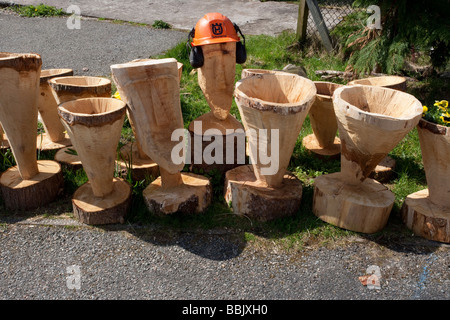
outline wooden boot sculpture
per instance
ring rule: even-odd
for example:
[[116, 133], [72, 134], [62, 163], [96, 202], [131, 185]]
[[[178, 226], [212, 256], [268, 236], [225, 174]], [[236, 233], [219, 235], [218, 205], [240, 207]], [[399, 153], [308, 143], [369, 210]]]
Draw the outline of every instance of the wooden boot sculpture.
[[[393, 89], [405, 92], [407, 87], [406, 82], [406, 78], [399, 76], [391, 75], [386, 76], [370, 77], [355, 80], [348, 82], [348, 86], [359, 85], [367, 85], [376, 86]], [[392, 178], [394, 171], [396, 163], [394, 159], [387, 155], [386, 157], [382, 159], [378, 165], [375, 168], [369, 177], [377, 180], [382, 183], [387, 182]]]
[[340, 139], [336, 136], [337, 130], [337, 123], [332, 101], [332, 95], [337, 88], [342, 87], [342, 85], [329, 82], [314, 81], [317, 91], [316, 99], [309, 112], [309, 117], [313, 133], [304, 137], [302, 142], [304, 147], [311, 152], [319, 157], [325, 158], [331, 158], [338, 157], [340, 153]]
[[127, 182], [119, 178], [114, 178], [116, 152], [126, 111], [126, 104], [118, 99], [95, 97], [67, 101], [59, 105], [58, 112], [82, 163], [83, 168], [87, 175], [89, 181], [77, 189], [72, 198], [74, 216], [83, 223], [96, 225], [98, 224], [123, 223], [130, 205], [131, 193], [131, 187]]
[[36, 126], [38, 118], [37, 102], [39, 91], [40, 74], [42, 62], [41, 57], [35, 54], [0, 53], [0, 119], [1, 125], [6, 133], [17, 165], [10, 168], [1, 174], [0, 185], [5, 205], [10, 210], [29, 210], [42, 206], [54, 200], [61, 191], [63, 180], [60, 164], [55, 161], [45, 160], [36, 160]]
[[241, 43], [238, 34], [239, 28], [226, 17], [219, 13], [208, 13], [198, 21], [195, 27], [191, 32], [192, 39], [190, 57], [191, 65], [198, 69], [198, 83], [207, 101], [211, 111], [199, 117], [191, 122], [188, 129], [191, 137], [191, 168], [208, 172], [214, 169], [222, 173], [239, 165], [245, 164], [245, 136], [242, 124], [230, 113], [233, 100], [236, 64], [246, 62], [245, 44]]
[[[111, 97], [111, 81], [108, 79], [100, 77], [84, 76], [63, 76], [65, 77], [50, 78], [48, 82], [52, 90], [53, 95], [56, 101], [57, 105], [69, 101], [83, 98], [96, 97]], [[66, 165], [74, 167], [81, 167], [81, 161], [76, 153], [76, 149], [71, 146], [69, 147], [65, 147], [59, 150], [55, 155], [55, 160]]]
[[394, 194], [383, 185], [369, 176], [378, 163], [391, 151], [406, 134], [416, 126], [422, 115], [422, 105], [414, 96], [396, 90], [372, 86], [350, 86], [337, 89], [333, 95], [334, 110], [338, 121], [338, 127], [341, 143], [341, 172], [334, 173], [320, 176], [315, 179], [314, 186], [313, 210], [314, 214], [324, 221], [342, 228], [363, 233], [373, 233], [382, 230], [386, 224], [395, 200]]
[[172, 138], [177, 132], [184, 136], [184, 129], [180, 103], [179, 88], [179, 75], [177, 61], [172, 58], [165, 59], [131, 62], [111, 66], [112, 75], [122, 99], [127, 104], [130, 120], [134, 127], [134, 131], [144, 153], [158, 164], [160, 171], [160, 176], [147, 187], [143, 192], [144, 199], [150, 211], [160, 215], [170, 214], [178, 212], [185, 213], [196, 213], [203, 212], [211, 202], [212, 190], [209, 180], [203, 176], [187, 173], [181, 173], [184, 167], [184, 154], [180, 157], [178, 146], [184, 146], [184, 142]]
[[403, 221], [409, 229], [413, 230], [414, 233], [430, 240], [450, 243], [450, 165], [449, 161], [450, 157], [450, 127], [433, 123], [421, 118], [417, 127], [428, 188], [414, 193], [407, 196], [403, 204], [401, 212]]
[[[137, 134], [135, 130], [135, 126], [132, 122], [128, 109], [127, 108], [128, 120], [130, 122], [134, 137], [134, 141], [126, 144], [120, 150], [120, 158], [117, 162], [122, 172], [122, 175], [125, 176], [131, 172], [131, 177], [133, 181], [138, 181], [148, 179], [152, 179], [152, 180], [160, 175], [158, 165], [144, 152], [140, 143], [137, 137]], [[179, 80], [181, 80], [183, 63], [177, 62]], [[136, 59], [131, 62], [142, 62], [154, 60], [155, 59]]]
[[40, 93], [38, 97], [38, 110], [41, 117], [45, 132], [37, 136], [37, 148], [41, 150], [51, 150], [60, 149], [71, 145], [72, 144], [62, 124], [58, 115], [57, 108], [58, 105], [53, 94], [50, 86], [48, 80], [52, 78], [66, 76], [73, 76], [73, 69], [47, 69], [41, 71], [40, 82]]
[[265, 221], [294, 214], [300, 207], [302, 195], [302, 186], [300, 181], [292, 174], [287, 171], [291, 156], [303, 123], [316, 96], [316, 89], [312, 81], [294, 74], [277, 73], [273, 74], [267, 73], [245, 78], [237, 82], [234, 95], [241, 115], [249, 142], [251, 165], [241, 166], [228, 171], [225, 176], [225, 198], [227, 203], [231, 203], [234, 213], [244, 215], [256, 220]]

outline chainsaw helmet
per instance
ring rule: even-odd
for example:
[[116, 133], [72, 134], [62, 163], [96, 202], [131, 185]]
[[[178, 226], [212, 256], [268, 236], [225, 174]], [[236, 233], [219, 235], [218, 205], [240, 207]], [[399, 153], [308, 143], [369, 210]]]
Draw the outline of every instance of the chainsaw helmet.
[[[208, 13], [199, 20], [196, 25], [189, 34], [189, 38], [187, 44], [189, 50], [190, 62], [194, 68], [200, 68], [203, 64], [203, 56], [201, 46], [211, 44], [230, 42], [236, 42], [236, 62], [240, 64], [244, 63], [246, 60], [245, 38], [238, 26], [236, 24], [232, 23], [230, 19], [219, 13], [215, 12], [213, 13]], [[240, 39], [238, 33], [242, 36], [244, 43], [240, 42]]]

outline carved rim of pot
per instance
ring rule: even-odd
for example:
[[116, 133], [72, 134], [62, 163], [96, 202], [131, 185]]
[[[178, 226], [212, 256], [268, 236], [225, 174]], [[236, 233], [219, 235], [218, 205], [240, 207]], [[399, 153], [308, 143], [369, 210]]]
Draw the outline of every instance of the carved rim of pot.
[[287, 73], [287, 72], [280, 70], [261, 69], [243, 69], [241, 74], [241, 78], [243, 79], [247, 77], [256, 75], [257, 74], [272, 74]]
[[428, 121], [423, 118], [421, 118], [418, 124], [418, 127], [429, 131], [435, 134], [441, 135], [448, 136], [450, 137], [450, 127], [445, 126]]
[[332, 97], [335, 113], [338, 118], [341, 116], [351, 118], [365, 122], [368, 125], [377, 125], [380, 129], [391, 131], [411, 129], [417, 125], [422, 115], [423, 110], [422, 103], [412, 95], [398, 90], [383, 87], [360, 85], [354, 86], [346, 86], [336, 89]]
[[72, 76], [73, 74], [73, 69], [65, 68], [60, 68], [56, 69], [47, 69], [41, 70], [40, 78], [40, 82], [42, 83], [46, 83], [49, 79], [59, 77], [68, 76]]
[[98, 94], [105, 93], [110, 93], [111, 89], [111, 80], [102, 77], [86, 76], [66, 76], [62, 77], [58, 77], [48, 80], [48, 82], [52, 87], [56, 91], [67, 91], [72, 93], [90, 91], [90, 90], [94, 91]]
[[399, 89], [401, 88], [403, 92], [406, 88], [406, 78], [399, 76], [391, 75], [386, 76], [372, 77], [354, 80], [349, 82], [348, 83], [349, 86], [354, 85], [370, 85], [384, 87], [386, 88]]
[[40, 54], [30, 53], [18, 53], [0, 52], [0, 68], [11, 68], [19, 72], [22, 71], [36, 71], [40, 69], [42, 65], [42, 60]]
[[63, 120], [64, 121], [71, 126], [78, 124], [90, 127], [99, 126], [103, 126], [107, 124], [115, 122], [125, 115], [126, 109], [126, 103], [119, 99], [103, 97], [94, 97], [90, 98], [86, 98], [68, 101], [59, 105], [58, 109], [58, 113]]
[[[264, 74], [259, 74], [239, 80], [236, 84], [234, 92], [234, 96], [237, 102], [243, 106], [261, 111], [268, 111], [283, 115], [298, 113], [304, 111], [308, 111], [316, 96], [316, 88], [313, 81], [295, 74], [285, 73], [266, 73]], [[276, 98], [282, 98], [282, 101], [274, 101]]]
[[335, 90], [339, 88], [344, 86], [345, 85], [330, 82], [320, 81], [314, 81], [314, 83], [316, 87], [317, 93], [316, 92], [316, 97], [322, 101], [332, 101], [332, 97]]

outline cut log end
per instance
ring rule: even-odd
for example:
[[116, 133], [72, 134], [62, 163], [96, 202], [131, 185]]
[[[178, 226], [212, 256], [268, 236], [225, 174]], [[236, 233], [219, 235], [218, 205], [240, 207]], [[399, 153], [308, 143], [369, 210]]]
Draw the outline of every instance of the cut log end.
[[122, 177], [125, 178], [130, 173], [133, 181], [138, 181], [146, 179], [154, 179], [160, 175], [159, 170], [159, 166], [151, 159], [147, 155], [141, 156], [137, 144], [133, 143], [129, 143], [120, 148], [120, 160], [115, 161], [117, 165]]
[[341, 172], [316, 177], [314, 184], [313, 211], [316, 216], [326, 222], [344, 229], [365, 233], [374, 233], [383, 229], [387, 223], [395, 198], [393, 193], [380, 183], [371, 179], [365, 179], [360, 185], [350, 185], [343, 182]]
[[225, 196], [226, 202], [230, 204], [236, 214], [246, 216], [252, 219], [260, 221], [267, 221], [293, 215], [299, 210], [301, 204], [302, 194], [302, 187], [301, 183], [295, 176], [290, 173], [286, 172], [283, 179], [282, 186], [276, 189], [264, 186], [261, 182], [257, 180], [251, 165], [244, 165], [228, 171], [225, 176]]
[[116, 161], [116, 166], [117, 164], [119, 170], [122, 177], [125, 178], [130, 174], [133, 181], [138, 181], [146, 179], [153, 179], [159, 176], [159, 167], [156, 163], [151, 160], [138, 160], [133, 159], [132, 163], [125, 161]]
[[450, 243], [450, 207], [445, 207], [437, 205], [430, 201], [428, 188], [407, 196], [401, 209], [401, 216], [403, 221], [408, 228], [412, 230], [415, 234], [427, 239], [440, 242]]
[[56, 142], [52, 141], [47, 133], [44, 133], [37, 136], [37, 149], [44, 151], [61, 149], [72, 145], [72, 143], [69, 138], [68, 134], [65, 134], [65, 138], [61, 140]]
[[113, 184], [113, 191], [108, 195], [102, 198], [96, 197], [93, 193], [92, 188], [89, 181], [76, 190], [73, 196], [72, 201], [74, 215], [80, 222], [91, 225], [113, 224], [118, 223], [124, 223], [126, 215], [129, 211], [131, 200], [131, 186], [125, 181], [114, 177]]
[[212, 189], [211, 184], [208, 178], [198, 175], [190, 173], [182, 173], [183, 184], [176, 186], [164, 188], [161, 183], [161, 177], [159, 177], [148, 186], [143, 192], [145, 202], [149, 210], [154, 214], [162, 216], [175, 213], [190, 214], [200, 213], [204, 212], [211, 202], [212, 198]]
[[78, 155], [72, 154], [69, 149], [74, 149], [73, 145], [72, 147], [66, 147], [61, 149], [57, 151], [55, 155], [54, 160], [68, 167], [71, 167], [75, 169], [83, 167], [80, 159]]
[[375, 168], [369, 176], [371, 178], [383, 183], [386, 182], [390, 181], [393, 177], [395, 173], [394, 171], [396, 163], [395, 160], [388, 156], [386, 156]]
[[310, 134], [303, 138], [302, 143], [305, 148], [313, 154], [319, 158], [324, 159], [339, 159], [341, 148], [340, 139], [336, 136], [332, 145], [325, 147], [321, 147], [314, 134]]
[[37, 163], [39, 173], [30, 180], [22, 180], [17, 166], [12, 167], [3, 173], [0, 179], [0, 185], [5, 206], [9, 209], [14, 210], [31, 210], [45, 205], [53, 201], [62, 190], [63, 186], [63, 177], [60, 164], [54, 161], [48, 160], [39, 160]]

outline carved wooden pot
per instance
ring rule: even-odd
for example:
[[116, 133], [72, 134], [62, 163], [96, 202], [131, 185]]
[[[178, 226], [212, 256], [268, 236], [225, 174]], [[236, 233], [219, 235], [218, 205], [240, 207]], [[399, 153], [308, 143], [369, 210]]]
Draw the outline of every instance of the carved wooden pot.
[[[82, 98], [99, 97], [111, 97], [111, 80], [102, 77], [82, 76], [63, 76], [65, 77], [50, 78], [48, 82], [52, 90], [53, 95], [58, 105], [65, 102]], [[55, 160], [63, 164], [73, 167], [77, 167], [81, 166], [80, 158], [68, 149], [74, 149], [72, 145], [61, 149], [55, 154]]]
[[332, 100], [332, 95], [336, 89], [342, 87], [342, 85], [329, 82], [314, 81], [317, 91], [316, 99], [309, 112], [309, 118], [313, 132], [314, 133], [305, 137], [302, 142], [306, 149], [307, 149], [319, 156], [325, 156], [332, 157], [340, 154], [340, 139], [336, 137], [337, 129], [337, 123]]
[[66, 133], [58, 115], [57, 108], [58, 105], [56, 101], [51, 88], [48, 82], [49, 79], [65, 76], [73, 76], [73, 69], [47, 69], [41, 71], [40, 80], [40, 93], [38, 97], [38, 110], [41, 117], [45, 132], [37, 137], [37, 148], [43, 150], [50, 150], [59, 149], [71, 145], [70, 139]]
[[[267, 73], [244, 78], [237, 83], [234, 94], [249, 141], [249, 151], [252, 166], [241, 166], [226, 172], [226, 187], [225, 196], [228, 204], [231, 200], [234, 212], [260, 220], [268, 220], [292, 214], [298, 210], [301, 200], [302, 187], [300, 181], [286, 170], [304, 120], [316, 96], [316, 89], [313, 82], [297, 75], [289, 74], [273, 74]], [[270, 162], [262, 158], [269, 154], [273, 157]]]
[[111, 66], [112, 75], [116, 84], [122, 100], [127, 103], [129, 119], [142, 150], [145, 154], [158, 164], [161, 176], [151, 183], [143, 192], [144, 199], [150, 211], [154, 213], [163, 215], [177, 212], [190, 213], [196, 213], [203, 212], [211, 202], [211, 186], [208, 178], [188, 173], [180, 174], [184, 166], [184, 158], [180, 159], [178, 155], [174, 157], [173, 152], [183, 141], [172, 140], [172, 135], [177, 132], [183, 132], [183, 122], [180, 103], [178, 63], [174, 58], [137, 61]]
[[449, 243], [450, 239], [450, 165], [449, 161], [450, 157], [450, 128], [421, 119], [417, 127], [428, 188], [414, 193], [406, 197], [401, 213], [404, 224], [418, 235], [431, 240]]
[[358, 232], [369, 233], [380, 231], [386, 225], [394, 200], [394, 194], [380, 183], [368, 177], [376, 166], [419, 121], [422, 113], [421, 103], [413, 96], [396, 90], [372, 86], [352, 86], [337, 89], [334, 93], [333, 98], [334, 109], [337, 117], [341, 143], [341, 172], [321, 176], [315, 179], [315, 187], [313, 205], [313, 212], [321, 219], [336, 226]]
[[131, 194], [131, 188], [127, 182], [121, 179], [113, 178], [116, 152], [126, 111], [126, 106], [124, 102], [111, 98], [82, 98], [84, 99], [71, 100], [59, 105], [58, 111], [62, 121], [77, 151], [89, 181], [78, 189], [75, 193], [72, 200], [74, 213], [77, 218], [84, 223], [91, 224], [123, 223], [128, 210]]
[[37, 161], [36, 156], [36, 125], [38, 116], [37, 103], [39, 88], [39, 81], [42, 61], [39, 55], [33, 54], [0, 53], [0, 122], [7, 135], [17, 165], [10, 168], [1, 175], [0, 184], [3, 197], [6, 207], [13, 210], [24, 210], [33, 209], [53, 201], [59, 192], [63, 181], [60, 165], [56, 162], [47, 160]]
[[[404, 92], [406, 91], [406, 78], [399, 76], [390, 75], [386, 76], [372, 77], [355, 80], [348, 82], [348, 86], [355, 85], [370, 85], [382, 87], [389, 88], [397, 90]], [[392, 176], [393, 176], [396, 163], [394, 159], [387, 155], [375, 168], [370, 176], [371, 177], [382, 183], [391, 180]]]

